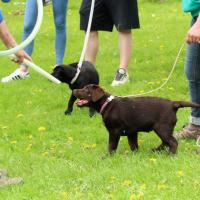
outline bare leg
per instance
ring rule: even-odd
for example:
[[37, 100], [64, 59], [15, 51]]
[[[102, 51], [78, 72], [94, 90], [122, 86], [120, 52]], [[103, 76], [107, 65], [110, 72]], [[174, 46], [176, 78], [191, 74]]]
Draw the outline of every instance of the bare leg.
[[119, 44], [120, 60], [120, 64], [119, 66], [127, 71], [129, 62], [131, 57], [132, 47], [132, 35], [131, 30], [125, 30], [127, 31], [119, 32]]
[[96, 59], [99, 47], [98, 31], [97, 33], [97, 31], [93, 31], [89, 33], [91, 34], [90, 35], [87, 48], [85, 56], [85, 60], [88, 61], [90, 61], [94, 66], [96, 63]]

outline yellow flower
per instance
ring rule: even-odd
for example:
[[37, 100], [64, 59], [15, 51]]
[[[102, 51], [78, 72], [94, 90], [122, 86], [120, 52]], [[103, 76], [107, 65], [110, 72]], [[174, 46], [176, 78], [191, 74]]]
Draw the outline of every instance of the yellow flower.
[[110, 183], [114, 183], [115, 182], [117, 178], [115, 176], [111, 176], [110, 179]]
[[48, 156], [50, 154], [48, 153], [50, 152], [46, 151], [42, 153], [42, 156]]
[[126, 187], [130, 187], [132, 183], [132, 181], [130, 180], [125, 180], [122, 185]]
[[164, 184], [159, 184], [158, 186], [158, 190], [163, 190], [167, 188], [168, 187]]
[[96, 147], [96, 144], [92, 144], [91, 147], [93, 149], [97, 148]]
[[146, 188], [146, 184], [142, 184], [140, 187], [141, 190], [145, 190]]
[[62, 192], [61, 194], [62, 198], [67, 198], [68, 197], [68, 193], [66, 192]]
[[130, 200], [135, 200], [136, 199], [136, 195], [133, 193], [132, 195], [131, 193]]
[[68, 137], [68, 141], [73, 141], [73, 138], [72, 137]]
[[126, 149], [124, 153], [127, 154], [130, 152], [127, 150]]
[[28, 138], [30, 140], [32, 140], [33, 136], [31, 135], [29, 135]]
[[157, 162], [156, 161], [156, 159], [154, 158], [150, 158], [149, 161], [153, 163]]
[[29, 144], [26, 149], [26, 151], [28, 151], [32, 148], [32, 144]]
[[9, 143], [13, 144], [17, 144], [17, 142], [18, 141], [14, 140]]
[[140, 192], [137, 196], [138, 199], [142, 199], [144, 197], [144, 193], [142, 192]]
[[43, 132], [47, 130], [46, 129], [45, 127], [39, 127], [38, 130], [39, 132]]
[[139, 145], [142, 145], [144, 142], [144, 140], [139, 139], [138, 142]]
[[184, 172], [181, 170], [177, 172], [177, 176], [179, 177], [183, 177], [184, 176]]

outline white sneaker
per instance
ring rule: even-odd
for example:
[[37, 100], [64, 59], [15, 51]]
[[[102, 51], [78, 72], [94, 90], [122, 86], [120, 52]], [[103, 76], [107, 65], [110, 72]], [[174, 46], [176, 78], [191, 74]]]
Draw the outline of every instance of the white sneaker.
[[3, 77], [1, 80], [2, 83], [6, 83], [14, 80], [21, 80], [29, 77], [30, 75], [28, 71], [26, 72], [21, 71], [19, 68], [17, 69], [12, 73], [8, 76], [7, 77]]
[[112, 82], [111, 86], [116, 86], [127, 83], [128, 81], [129, 83], [129, 78], [128, 74], [124, 69], [120, 68], [117, 72], [115, 77], [113, 81]]

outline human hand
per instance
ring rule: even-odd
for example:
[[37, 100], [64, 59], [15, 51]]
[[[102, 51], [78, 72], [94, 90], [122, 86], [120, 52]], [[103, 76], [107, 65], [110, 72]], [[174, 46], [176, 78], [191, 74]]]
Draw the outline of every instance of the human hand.
[[24, 59], [29, 59], [27, 60], [32, 61], [31, 57], [25, 52], [25, 51], [21, 50], [19, 51], [15, 54], [17, 57], [17, 59], [13, 59], [14, 62], [18, 63], [22, 63]]
[[186, 38], [186, 42], [189, 44], [197, 42], [200, 42], [200, 20], [199, 16], [196, 22], [195, 22], [193, 26], [192, 26], [187, 34]]

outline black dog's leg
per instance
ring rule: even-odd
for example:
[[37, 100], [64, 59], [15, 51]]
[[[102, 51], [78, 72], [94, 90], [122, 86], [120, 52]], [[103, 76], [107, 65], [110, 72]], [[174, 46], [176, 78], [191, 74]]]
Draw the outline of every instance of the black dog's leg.
[[110, 132], [109, 135], [109, 144], [108, 149], [110, 154], [116, 153], [115, 152], [116, 150], [119, 142], [120, 136], [118, 135], [114, 135], [114, 134]]
[[96, 111], [94, 111], [96, 110], [90, 107], [89, 110], [89, 116], [92, 117], [93, 117]]
[[138, 133], [134, 133], [131, 135], [127, 136], [129, 144], [130, 147], [132, 151], [137, 150], [138, 150]]
[[72, 113], [73, 109], [73, 105], [77, 98], [72, 94], [71, 93], [70, 99], [68, 103], [68, 106], [66, 112], [65, 110], [65, 115], [70, 115]]

